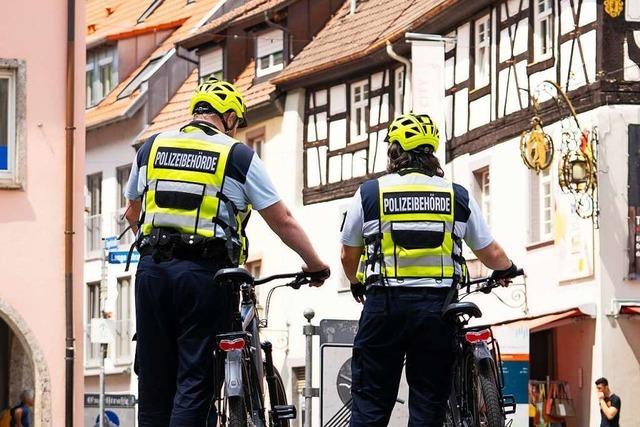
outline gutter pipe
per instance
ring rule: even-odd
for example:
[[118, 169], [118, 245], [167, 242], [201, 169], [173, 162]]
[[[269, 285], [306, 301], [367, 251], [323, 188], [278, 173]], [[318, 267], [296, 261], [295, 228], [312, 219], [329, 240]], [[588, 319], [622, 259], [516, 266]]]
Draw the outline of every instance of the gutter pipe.
[[65, 193], [64, 258], [65, 280], [65, 320], [66, 326], [65, 349], [65, 427], [73, 427], [74, 385], [74, 364], [75, 354], [73, 330], [73, 249], [73, 212], [74, 202], [73, 198], [74, 186], [74, 147], [75, 125], [74, 121], [75, 101], [75, 0], [67, 0], [67, 22], [66, 85], [65, 160]]
[[412, 73], [412, 64], [410, 60], [396, 53], [393, 49], [393, 46], [388, 39], [386, 42], [386, 51], [389, 56], [393, 59], [405, 65], [405, 72], [403, 90], [403, 113], [409, 113], [412, 109]]

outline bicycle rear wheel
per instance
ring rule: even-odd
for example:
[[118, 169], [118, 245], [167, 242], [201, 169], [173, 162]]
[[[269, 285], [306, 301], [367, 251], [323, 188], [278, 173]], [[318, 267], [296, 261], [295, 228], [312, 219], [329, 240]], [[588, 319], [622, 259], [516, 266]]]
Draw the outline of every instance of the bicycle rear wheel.
[[473, 377], [474, 399], [474, 406], [473, 404], [475, 424], [479, 427], [505, 427], [505, 419], [502, 411], [498, 388], [496, 382], [492, 366], [484, 361], [478, 365], [473, 364], [474, 373]]

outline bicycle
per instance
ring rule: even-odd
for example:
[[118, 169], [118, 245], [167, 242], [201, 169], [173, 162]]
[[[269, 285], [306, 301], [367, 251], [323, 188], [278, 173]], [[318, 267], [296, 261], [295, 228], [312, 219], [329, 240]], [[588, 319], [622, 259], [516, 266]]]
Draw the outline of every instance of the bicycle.
[[[445, 422], [445, 427], [505, 427], [506, 415], [515, 413], [515, 398], [511, 395], [503, 395], [504, 379], [501, 368], [501, 355], [498, 341], [494, 337], [490, 326], [466, 327], [472, 318], [481, 318], [482, 312], [474, 302], [461, 302], [464, 298], [476, 292], [490, 293], [492, 289], [500, 286], [498, 280], [489, 277], [466, 282], [466, 292], [457, 301], [448, 305], [443, 312], [443, 318], [452, 321], [455, 326], [455, 356], [451, 394], [448, 401]], [[524, 275], [524, 271], [520, 269], [511, 278]], [[475, 285], [476, 289], [470, 289]]]
[[[217, 386], [215, 400], [221, 427], [288, 427], [290, 419], [295, 419], [297, 415], [295, 406], [287, 404], [285, 388], [279, 373], [273, 364], [272, 345], [267, 341], [260, 343], [259, 330], [267, 326], [269, 301], [274, 290], [278, 288], [289, 287], [296, 289], [317, 279], [324, 280], [327, 272], [280, 274], [256, 280], [245, 269], [239, 268], [221, 269], [214, 277], [214, 284], [232, 287], [234, 306], [240, 308], [233, 313], [231, 332], [217, 335], [216, 340], [215, 358], [217, 365], [214, 369], [214, 384], [222, 384], [221, 372], [224, 371], [224, 392], [221, 396]], [[279, 279], [294, 279], [289, 283], [271, 288], [267, 298], [265, 319], [261, 320], [258, 315], [255, 287]], [[266, 380], [270, 406], [266, 417], [264, 385]]]

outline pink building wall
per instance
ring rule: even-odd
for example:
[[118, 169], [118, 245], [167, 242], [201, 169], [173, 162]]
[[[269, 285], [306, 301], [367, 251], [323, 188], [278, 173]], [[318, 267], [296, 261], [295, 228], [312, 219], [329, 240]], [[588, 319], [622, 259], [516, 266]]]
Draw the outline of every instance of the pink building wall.
[[[36, 426], [64, 426], [65, 398], [65, 339], [64, 264], [65, 125], [67, 22], [67, 0], [21, 0], [3, 2], [0, 14], [0, 58], [13, 58], [26, 61], [26, 172], [23, 190], [0, 190], [0, 316], [13, 326], [18, 322], [26, 335], [24, 339], [36, 360]], [[82, 289], [84, 182], [84, 132], [85, 5], [83, 0], [76, 0], [75, 140], [74, 281], [75, 389], [74, 399], [75, 425], [80, 426], [83, 421]]]

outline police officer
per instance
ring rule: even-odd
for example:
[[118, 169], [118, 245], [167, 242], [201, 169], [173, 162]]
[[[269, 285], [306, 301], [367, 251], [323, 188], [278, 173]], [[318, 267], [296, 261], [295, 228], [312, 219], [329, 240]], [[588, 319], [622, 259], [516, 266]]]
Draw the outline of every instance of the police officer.
[[442, 427], [451, 378], [453, 358], [453, 327], [441, 319], [440, 314], [448, 294], [463, 277], [466, 270], [462, 256], [463, 239], [482, 262], [501, 276], [512, 274], [516, 269], [497, 242], [493, 239], [476, 203], [465, 188], [443, 178], [444, 173], [434, 153], [438, 148], [439, 136], [437, 126], [428, 115], [407, 114], [399, 116], [390, 125], [388, 131], [388, 175], [364, 182], [356, 193], [347, 212], [342, 235], [342, 262], [345, 273], [351, 282], [354, 298], [364, 304], [354, 345], [352, 363], [352, 427], [387, 426], [396, 399], [403, 365], [406, 356], [406, 375], [410, 390], [409, 400], [410, 426]]
[[246, 225], [251, 207], [257, 210], [276, 234], [304, 260], [306, 272], [323, 272], [315, 276], [315, 285], [319, 287], [329, 274], [328, 266], [320, 259], [305, 233], [280, 199], [261, 161], [252, 149], [233, 138], [237, 128], [246, 126], [244, 98], [232, 84], [211, 78], [197, 88], [189, 105], [194, 120], [178, 130], [160, 133], [149, 138], [138, 151], [125, 193], [128, 202], [127, 219], [138, 236], [138, 245], [141, 256], [135, 282], [137, 334], [136, 364], [139, 384], [139, 427], [198, 427], [215, 424], [215, 415], [209, 414], [213, 392], [213, 359], [214, 339], [218, 333], [227, 332], [232, 306], [229, 290], [214, 285], [212, 279], [217, 269], [244, 264], [247, 252]]

